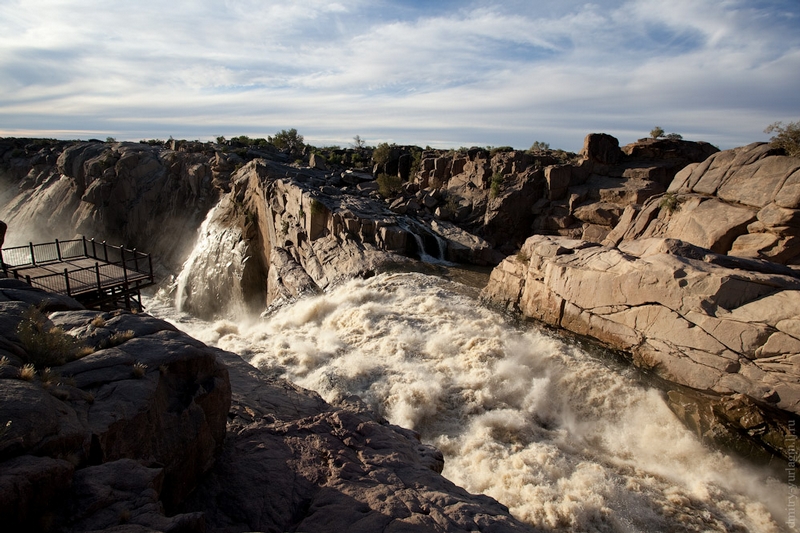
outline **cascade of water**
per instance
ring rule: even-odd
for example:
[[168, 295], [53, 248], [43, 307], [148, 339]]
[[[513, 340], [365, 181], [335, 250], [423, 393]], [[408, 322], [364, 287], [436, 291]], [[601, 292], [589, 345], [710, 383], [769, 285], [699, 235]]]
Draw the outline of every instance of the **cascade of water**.
[[[447, 241], [439, 235], [435, 233], [422, 228], [410, 227], [402, 223], [401, 226], [408, 233], [412, 235], [415, 241], [417, 247], [420, 260], [424, 262], [436, 264], [451, 264], [446, 261], [447, 253]], [[425, 240], [423, 234], [435, 239], [436, 243], [436, 252], [438, 256], [431, 255], [425, 245]]]
[[215, 328], [201, 323], [192, 334], [223, 349], [250, 354], [251, 361], [269, 375], [283, 376], [334, 401], [356, 393], [393, 423], [416, 429], [425, 441], [440, 447], [446, 457], [444, 475], [472, 492], [486, 493], [507, 505], [516, 516], [540, 528], [576, 531], [742, 531], [777, 532], [785, 521], [790, 486], [739, 464], [735, 459], [705, 448], [672, 414], [658, 392], [642, 388], [622, 370], [535, 330], [519, 331], [511, 328], [501, 316], [482, 307], [460, 285], [420, 274], [382, 274], [367, 280], [353, 280], [321, 296], [301, 300], [276, 312], [268, 320], [250, 325], [219, 323]]
[[240, 314], [244, 312], [244, 307], [241, 283], [245, 259], [244, 248], [246, 244], [242, 237], [240, 229], [226, 225], [217, 220], [220, 204], [210, 210], [199, 230], [197, 240], [192, 252], [185, 262], [175, 284], [175, 304], [177, 309], [203, 317], [209, 318], [222, 313]]

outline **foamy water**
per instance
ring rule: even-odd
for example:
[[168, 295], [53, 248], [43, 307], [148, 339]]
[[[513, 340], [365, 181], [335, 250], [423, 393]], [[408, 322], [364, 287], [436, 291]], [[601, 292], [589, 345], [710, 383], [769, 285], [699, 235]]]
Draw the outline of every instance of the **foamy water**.
[[515, 516], [536, 526], [568, 531], [747, 531], [767, 532], [788, 530], [786, 511], [790, 487], [761, 471], [743, 466], [741, 460], [707, 449], [674, 417], [658, 392], [638, 385], [625, 370], [534, 329], [517, 330], [499, 314], [484, 308], [460, 285], [434, 277], [411, 273], [380, 275], [367, 280], [353, 280], [323, 295], [303, 300], [278, 310], [266, 318], [204, 323], [151, 300], [150, 311], [171, 321], [200, 340], [240, 354], [268, 374], [284, 377], [321, 394], [330, 403], [355, 393], [392, 423], [412, 428], [445, 453], [445, 476], [471, 492], [488, 494], [508, 506]]

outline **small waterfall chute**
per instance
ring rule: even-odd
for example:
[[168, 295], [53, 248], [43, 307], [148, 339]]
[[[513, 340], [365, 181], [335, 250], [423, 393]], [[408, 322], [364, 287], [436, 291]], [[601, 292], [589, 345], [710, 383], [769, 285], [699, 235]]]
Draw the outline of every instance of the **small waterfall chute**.
[[210, 210], [199, 230], [196, 243], [175, 282], [175, 304], [177, 309], [201, 317], [209, 318], [223, 314], [241, 314], [245, 309], [242, 285], [244, 267], [247, 259], [245, 251], [246, 243], [239, 227], [222, 221], [220, 216], [224, 211], [224, 200]]

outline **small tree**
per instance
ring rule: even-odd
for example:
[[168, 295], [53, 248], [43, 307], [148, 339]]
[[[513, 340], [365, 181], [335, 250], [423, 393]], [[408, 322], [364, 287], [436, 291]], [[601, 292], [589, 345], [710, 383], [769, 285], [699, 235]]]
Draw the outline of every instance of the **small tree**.
[[549, 143], [537, 141], [535, 141], [532, 145], [529, 151], [545, 151], [550, 149], [550, 147]]
[[783, 149], [787, 155], [800, 157], [800, 121], [792, 122], [785, 126], [780, 121], [772, 124], [765, 129], [765, 133], [777, 133], [770, 140], [772, 146]]
[[301, 154], [305, 148], [304, 139], [302, 135], [299, 135], [296, 129], [293, 128], [289, 130], [283, 130], [268, 138], [268, 142], [272, 144], [281, 151], [293, 154]]
[[683, 139], [682, 135], [681, 135], [677, 133], [670, 133], [666, 135], [665, 138], [671, 140], [681, 140]]
[[396, 145], [394, 144], [391, 145], [385, 142], [378, 145], [373, 152], [372, 157], [375, 164], [381, 165], [386, 163], [391, 160], [393, 149]]
[[656, 126], [651, 130], [650, 135], [653, 139], [657, 139], [665, 136], [665, 131], [660, 126]]
[[353, 139], [353, 148], [357, 150], [362, 150], [365, 146], [365, 141], [359, 136], [361, 135], [356, 135]]

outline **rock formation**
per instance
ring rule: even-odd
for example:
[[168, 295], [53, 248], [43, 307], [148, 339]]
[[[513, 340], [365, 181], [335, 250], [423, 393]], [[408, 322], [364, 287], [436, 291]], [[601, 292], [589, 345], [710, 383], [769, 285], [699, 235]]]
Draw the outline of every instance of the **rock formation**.
[[[598, 341], [630, 354], [635, 364], [678, 386], [670, 395], [675, 411], [704, 437], [725, 431], [752, 438], [763, 447], [788, 459], [791, 438], [790, 421], [800, 415], [799, 363], [800, 333], [793, 328], [800, 315], [800, 277], [795, 270], [778, 263], [791, 263], [800, 250], [795, 249], [793, 218], [798, 206], [794, 188], [800, 166], [800, 159], [783, 156], [762, 143], [715, 154], [702, 163], [690, 165], [676, 175], [666, 194], [649, 199], [643, 206], [629, 206], [603, 246], [580, 240], [540, 236], [530, 237], [517, 255], [507, 258], [494, 272], [483, 296], [495, 303], [521, 311], [526, 316]], [[702, 393], [699, 403], [686, 400], [696, 392]], [[752, 247], [748, 245], [769, 240], [769, 245]]]
[[[186, 498], [211, 467], [224, 439], [230, 402], [230, 386], [226, 367], [217, 359], [217, 353], [165, 323], [147, 316], [84, 310], [77, 302], [38, 291], [16, 280], [0, 279], [0, 396], [0, 425], [0, 517], [10, 530], [95, 530], [127, 522], [159, 530], [197, 529], [203, 523], [201, 514], [163, 515]], [[65, 364], [48, 359], [58, 350], [64, 350]]]
[[521, 152], [517, 151], [491, 151], [479, 148], [448, 154], [423, 152], [420, 169], [413, 179], [420, 189], [436, 191], [447, 199], [449, 220], [488, 242], [505, 255], [512, 253], [533, 233], [560, 235], [600, 242], [616, 224], [624, 209], [632, 204], [640, 204], [653, 195], [663, 192], [675, 174], [688, 164], [701, 161], [718, 150], [709, 144], [684, 141], [644, 139], [622, 148], [614, 137], [603, 134], [590, 134], [586, 139], [580, 156], [556, 151]]
[[[104, 313], [86, 310], [72, 300], [33, 289], [18, 281], [0, 279], [0, 494], [0, 520], [9, 531], [278, 531], [297, 530], [442, 531], [532, 531], [511, 517], [505, 507], [488, 497], [471, 495], [441, 477], [442, 455], [411, 431], [392, 426], [368, 411], [356, 397], [338, 406], [327, 405], [319, 396], [280, 380], [269, 379], [234, 354], [209, 348], [158, 319], [126, 312]], [[68, 362], [44, 368], [41, 359], [64, 346], [69, 347]], [[20, 324], [32, 319], [40, 326], [31, 337]]]
[[608, 237], [607, 244], [617, 244], [622, 241], [650, 237], [677, 238], [722, 254], [763, 259], [782, 264], [792, 264], [800, 252], [800, 158], [783, 156], [768, 144], [756, 143], [716, 154], [703, 162], [689, 165], [680, 172], [669, 187], [667, 196], [652, 198], [640, 208], [633, 206], [627, 208], [622, 221]]

